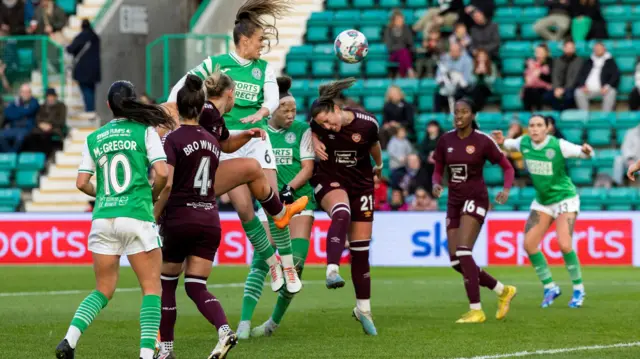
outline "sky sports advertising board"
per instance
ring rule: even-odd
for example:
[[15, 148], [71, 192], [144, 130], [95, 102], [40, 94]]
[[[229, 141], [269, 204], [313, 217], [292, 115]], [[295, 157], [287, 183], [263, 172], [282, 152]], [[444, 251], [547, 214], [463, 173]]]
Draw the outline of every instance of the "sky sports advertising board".
[[[43, 264], [64, 265], [91, 264], [91, 255], [87, 248], [87, 238], [91, 224], [90, 214], [35, 214], [18, 213], [0, 215], [0, 264], [22, 265]], [[385, 212], [375, 214], [371, 256], [372, 266], [449, 266], [444, 213]], [[640, 266], [640, 213], [630, 212], [581, 212], [575, 227], [573, 243], [583, 265], [631, 265]], [[522, 246], [524, 238], [524, 226], [528, 213], [512, 212], [490, 213], [480, 234], [473, 254], [479, 265], [528, 265], [528, 258]], [[223, 239], [216, 258], [217, 265], [243, 265], [251, 263], [252, 248], [235, 213], [221, 213]], [[326, 215], [318, 213], [312, 230], [308, 264], [326, 264], [325, 242], [330, 221]], [[551, 264], [562, 264], [562, 255], [555, 240], [555, 233], [550, 231], [545, 236], [540, 246]], [[348, 263], [348, 251], [344, 251], [342, 261]], [[127, 261], [124, 257], [121, 262], [126, 265]]]

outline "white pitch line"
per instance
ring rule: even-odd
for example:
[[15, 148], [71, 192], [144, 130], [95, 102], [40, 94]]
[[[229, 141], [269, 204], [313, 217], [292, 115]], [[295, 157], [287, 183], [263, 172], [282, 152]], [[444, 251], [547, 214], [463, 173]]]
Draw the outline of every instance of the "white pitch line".
[[627, 343], [620, 343], [608, 345], [599, 345], [575, 347], [544, 350], [530, 351], [526, 351], [504, 354], [491, 355], [470, 357], [466, 358], [455, 358], [458, 359], [496, 359], [507, 358], [522, 357], [540, 355], [548, 355], [580, 351], [588, 351], [608, 349], [640, 346], [640, 342], [631, 342]]

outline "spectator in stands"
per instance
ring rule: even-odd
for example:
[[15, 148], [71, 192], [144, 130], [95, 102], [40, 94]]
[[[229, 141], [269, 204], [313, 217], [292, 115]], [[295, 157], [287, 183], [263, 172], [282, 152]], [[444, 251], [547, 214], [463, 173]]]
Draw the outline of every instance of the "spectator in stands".
[[621, 147], [621, 155], [616, 157], [614, 161], [613, 176], [613, 181], [618, 185], [622, 185], [628, 168], [640, 159], [640, 125], [637, 126], [626, 131]]
[[465, 24], [461, 22], [455, 24], [453, 33], [449, 37], [449, 43], [456, 42], [462, 46], [466, 51], [471, 52], [471, 47], [472, 39], [468, 32], [467, 28]]
[[466, 51], [463, 51], [460, 45], [456, 43], [451, 43], [449, 53], [442, 56], [436, 74], [436, 82], [440, 85], [434, 97], [434, 112], [450, 112], [450, 103], [464, 96], [468, 87], [471, 83], [473, 75], [473, 61]]
[[463, 15], [461, 17], [469, 29], [471, 29], [476, 25], [482, 25], [476, 21], [479, 19], [475, 13], [477, 12], [481, 13], [484, 19], [484, 22], [488, 23], [492, 22], [492, 19], [494, 15], [496, 6], [494, 0], [471, 0], [467, 6], [464, 9]]
[[413, 30], [416, 32], [422, 32], [423, 38], [427, 38], [428, 33], [433, 30], [440, 30], [440, 27], [444, 26], [449, 27], [453, 26], [459, 18], [459, 14], [464, 10], [464, 4], [463, 0], [438, 0], [439, 6], [430, 8], [413, 26]]
[[472, 42], [471, 43], [471, 49], [473, 54], [479, 49], [484, 49], [491, 57], [495, 61], [499, 59], [500, 37], [498, 25], [485, 16], [482, 11], [477, 10], [472, 13], [475, 24], [470, 30]]
[[436, 201], [432, 198], [424, 188], [420, 187], [416, 191], [412, 202], [409, 207], [409, 211], [434, 211], [438, 209], [438, 205]]
[[563, 46], [563, 55], [554, 60], [552, 72], [552, 81], [553, 91], [545, 94], [545, 103], [549, 105], [556, 111], [561, 111], [575, 107], [574, 94], [579, 74], [583, 63], [583, 59], [577, 56], [575, 44], [572, 40], [567, 40]]
[[482, 111], [488, 99], [493, 94], [493, 86], [498, 76], [498, 71], [496, 66], [492, 61], [488, 53], [483, 49], [477, 49], [475, 53], [473, 62], [474, 66], [470, 94], [477, 108], [476, 111]]
[[549, 54], [549, 50], [546, 44], [540, 44], [535, 49], [535, 57], [531, 59], [527, 59], [525, 65], [524, 79], [525, 81], [523, 90], [521, 96], [525, 110], [530, 111], [537, 111], [542, 110], [543, 98], [547, 92], [551, 91], [552, 87], [552, 62]]
[[47, 35], [55, 41], [59, 43], [64, 43], [65, 39], [61, 32], [66, 24], [67, 18], [64, 10], [57, 5], [53, 0], [41, 0], [40, 5], [35, 10], [34, 18], [27, 32], [31, 34]]
[[413, 105], [407, 102], [403, 91], [397, 86], [390, 86], [387, 91], [385, 100], [385, 104], [383, 108], [383, 128], [381, 132], [381, 143], [384, 147], [388, 141], [389, 138], [393, 135], [390, 131], [395, 131], [395, 129], [401, 126], [405, 128], [410, 138], [414, 138], [414, 115], [415, 113]]
[[390, 210], [393, 211], [408, 211], [409, 208], [405, 201], [405, 197], [402, 190], [397, 188], [392, 190], [390, 205]]
[[407, 158], [407, 164], [405, 168], [405, 174], [397, 186], [399, 188], [403, 191], [405, 196], [413, 195], [415, 193], [416, 189], [420, 187], [426, 188], [432, 180], [427, 176], [426, 169], [421, 164], [420, 157], [416, 154], [410, 154]]
[[31, 131], [35, 125], [35, 121], [39, 106], [38, 102], [32, 95], [31, 87], [27, 84], [23, 84], [20, 88], [19, 95], [4, 111], [5, 117], [4, 129], [0, 133], [0, 152], [18, 152], [20, 149], [25, 138]]
[[416, 52], [416, 71], [419, 78], [427, 77], [431, 78], [435, 77], [436, 68], [441, 55], [442, 55], [448, 50], [448, 43], [442, 36], [441, 31], [433, 28], [423, 40], [422, 45]]
[[556, 126], [556, 121], [554, 117], [552, 116], [545, 116], [546, 121], [547, 120], [549, 124], [547, 128], [549, 128], [547, 130], [550, 135], [552, 135], [558, 139], [565, 139], [565, 137], [562, 133]]
[[66, 124], [67, 108], [65, 104], [59, 100], [55, 89], [51, 88], [47, 90], [45, 103], [41, 106], [36, 117], [37, 125], [25, 141], [23, 147], [23, 151], [38, 152], [42, 152], [49, 156], [57, 149], [61, 148], [63, 137]]
[[587, 39], [604, 39], [608, 38], [608, 32], [606, 26], [606, 22], [602, 14], [600, 4], [598, 0], [570, 0], [570, 11], [573, 19], [572, 26], [572, 38], [577, 41], [585, 39], [585, 34]]
[[389, 23], [384, 32], [384, 41], [389, 52], [389, 58], [391, 62], [398, 64], [398, 71], [400, 76], [414, 78], [415, 74], [413, 67], [412, 53], [414, 49], [414, 41], [413, 34], [410, 27], [405, 22], [404, 14], [398, 10], [394, 10]]
[[617, 89], [620, 79], [620, 71], [615, 61], [612, 56], [601, 42], [597, 42], [594, 46], [593, 53], [590, 58], [585, 61], [581, 68], [574, 94], [576, 103], [578, 108], [585, 111], [589, 110], [589, 100], [595, 97], [602, 97], [602, 111], [609, 112], [614, 110], [616, 102]]
[[388, 203], [388, 186], [385, 180], [374, 176], [374, 207], [376, 211], [387, 211], [391, 209]]
[[21, 0], [2, 0], [0, 3], [0, 36], [19, 35], [23, 35], [26, 33], [25, 24], [25, 3]]
[[571, 25], [570, 8], [570, 0], [545, 0], [545, 4], [549, 9], [547, 16], [540, 19], [534, 24], [534, 31], [541, 37], [546, 40], [553, 41], [561, 41], [567, 33]]
[[95, 92], [96, 84], [101, 81], [100, 43], [100, 39], [94, 31], [89, 21], [85, 19], [82, 23], [82, 30], [67, 48], [67, 51], [74, 56], [75, 66], [73, 74], [73, 78], [79, 83], [84, 99], [86, 112], [95, 112]]
[[40, 5], [40, 0], [26, 0], [25, 3], [25, 19], [24, 23], [29, 25], [33, 21], [35, 22], [34, 17], [35, 19], [35, 12], [36, 8]]
[[[435, 166], [435, 161], [433, 157], [436, 146], [438, 141], [444, 132], [438, 122], [434, 120], [432, 120], [427, 124], [425, 137], [419, 147], [419, 154], [422, 162], [422, 166], [425, 170], [427, 178], [431, 178], [433, 174]], [[431, 181], [428, 181], [425, 187], [431, 194]]]
[[636, 65], [635, 72], [635, 86], [632, 90], [629, 96], [628, 103], [629, 101], [629, 109], [632, 111], [636, 111], [640, 109], [640, 61], [638, 61]]
[[389, 168], [391, 172], [391, 186], [396, 188], [399, 183], [406, 172], [407, 158], [413, 151], [413, 147], [411, 143], [407, 138], [407, 132], [404, 127], [399, 126], [394, 135], [389, 142], [387, 148], [387, 152], [389, 156]]

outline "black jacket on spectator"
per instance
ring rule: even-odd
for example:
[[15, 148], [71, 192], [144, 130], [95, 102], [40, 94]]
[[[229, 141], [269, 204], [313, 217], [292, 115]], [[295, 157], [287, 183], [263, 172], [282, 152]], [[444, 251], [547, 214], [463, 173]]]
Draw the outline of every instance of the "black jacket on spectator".
[[18, 0], [16, 4], [11, 8], [9, 8], [0, 1], [0, 24], [7, 24], [10, 28], [10, 35], [23, 35], [26, 33], [25, 20], [25, 5], [22, 0]]
[[440, 16], [442, 16], [451, 13], [460, 13], [464, 11], [464, 1], [462, 0], [438, 0], [438, 4], [441, 9], [442, 9], [445, 4], [447, 5], [446, 9], [440, 12]]
[[[609, 86], [617, 89], [620, 81], [620, 72], [618, 66], [613, 58], [610, 58], [605, 61], [601, 74], [601, 83], [604, 87], [604, 85], [609, 85]], [[579, 73], [576, 85], [577, 88], [584, 86], [591, 70], [593, 66], [593, 62], [591, 58], [585, 61]]]
[[576, 55], [569, 57], [564, 55], [555, 59], [553, 63], [552, 76], [552, 82], [553, 88], [575, 89], [576, 85], [583, 63], [583, 59]]
[[545, 0], [544, 5], [549, 8], [548, 15], [556, 14], [561, 15], [565, 15], [570, 16], [570, 1], [568, 0], [564, 0], [562, 3], [561, 0]]
[[478, 25], [471, 28], [470, 33], [472, 41], [471, 46], [472, 50], [479, 49], [485, 49], [492, 59], [498, 58], [500, 45], [500, 38], [498, 25], [493, 22], [490, 22], [482, 26]]
[[599, 0], [570, 0], [571, 18], [585, 16], [592, 19], [592, 23], [590, 31], [586, 39], [604, 39], [608, 38], [608, 33], [605, 20], [602, 14]]
[[73, 78], [80, 83], [89, 84], [94, 84], [101, 81], [100, 43], [100, 39], [91, 27], [87, 27], [82, 30], [67, 48], [67, 51], [74, 56], [74, 61], [75, 65], [73, 74]]
[[[490, 23], [495, 13], [496, 7], [494, 0], [471, 0], [467, 6], [473, 6], [484, 14], [487, 20], [487, 23]], [[463, 8], [460, 14], [460, 19], [464, 22], [468, 29], [470, 29], [476, 25], [471, 16], [471, 14], [467, 14], [464, 8]]]
[[408, 134], [412, 134], [414, 131], [414, 109], [412, 105], [403, 100], [399, 104], [395, 104], [390, 102], [385, 103], [383, 110], [383, 123], [387, 123], [393, 121], [395, 121], [402, 125], [407, 131]]

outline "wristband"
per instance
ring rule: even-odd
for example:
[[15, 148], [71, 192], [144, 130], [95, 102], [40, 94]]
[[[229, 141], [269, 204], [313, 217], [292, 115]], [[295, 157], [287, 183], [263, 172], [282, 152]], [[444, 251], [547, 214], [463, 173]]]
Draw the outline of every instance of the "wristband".
[[382, 170], [384, 166], [385, 165], [381, 164], [379, 166], [377, 165], [372, 168], [375, 170]]

